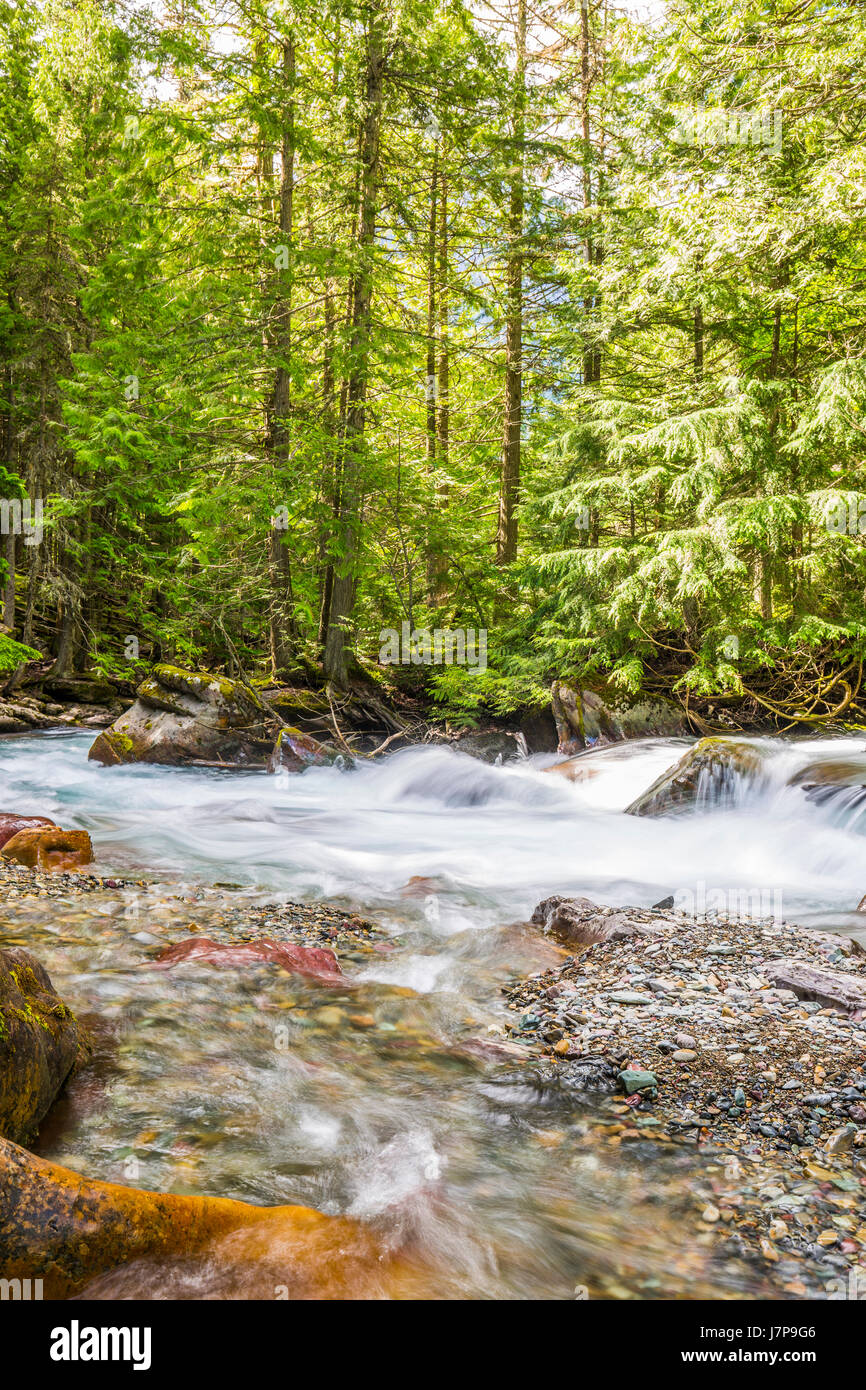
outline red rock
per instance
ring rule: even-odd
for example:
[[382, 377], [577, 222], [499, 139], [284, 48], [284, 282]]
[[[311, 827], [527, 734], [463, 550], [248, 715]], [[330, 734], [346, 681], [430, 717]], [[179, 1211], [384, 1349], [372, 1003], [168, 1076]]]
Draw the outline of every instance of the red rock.
[[4, 858], [10, 859], [27, 867], [47, 871], [77, 870], [93, 862], [92, 844], [89, 834], [83, 831], [66, 830], [54, 827], [49, 829], [25, 829], [19, 831], [9, 839], [0, 852]]
[[399, 894], [403, 897], [418, 897], [425, 898], [441, 891], [441, 886], [435, 878], [416, 875], [411, 877], [401, 889]]
[[0, 849], [20, 831], [44, 828], [56, 828], [55, 823], [48, 818], [37, 816], [24, 816], [14, 813], [0, 813]]
[[220, 944], [204, 936], [165, 947], [154, 963], [157, 968], [166, 969], [188, 961], [199, 961], [220, 966], [238, 966], [259, 964], [263, 962], [274, 963], [293, 973], [305, 976], [323, 984], [338, 984], [346, 987], [347, 983], [334, 953], [326, 948], [313, 948], [265, 939], [253, 942]]

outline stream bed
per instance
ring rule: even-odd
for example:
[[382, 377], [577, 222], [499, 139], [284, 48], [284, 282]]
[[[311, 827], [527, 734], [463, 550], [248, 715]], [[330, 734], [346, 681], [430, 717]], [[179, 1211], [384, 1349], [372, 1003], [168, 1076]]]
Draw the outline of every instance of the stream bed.
[[[788, 920], [849, 932], [866, 886], [866, 863], [859, 802], [811, 802], [790, 777], [811, 759], [866, 754], [866, 740], [758, 741], [768, 754], [769, 776], [689, 815], [659, 820], [623, 815], [624, 808], [683, 753], [687, 740], [650, 740], [592, 754], [592, 776], [577, 784], [543, 770], [551, 757], [494, 767], [441, 748], [413, 748], [350, 772], [315, 768], [298, 777], [150, 767], [102, 768], [86, 760], [92, 734], [67, 733], [0, 739], [0, 807], [90, 831], [99, 873], [124, 885], [6, 901], [0, 910], [0, 945], [24, 945], [45, 965], [64, 1000], [104, 1031], [97, 1065], [73, 1086], [41, 1131], [39, 1154], [95, 1178], [157, 1190], [226, 1196], [264, 1205], [298, 1203], [368, 1221], [388, 1241], [420, 1250], [434, 1272], [436, 1298], [724, 1298], [781, 1296], [765, 1269], [720, 1249], [692, 1219], [693, 1193], [723, 1161], [703, 1158], [691, 1145], [607, 1147], [599, 1141], [599, 1102], [587, 1096], [542, 1103], [531, 1087], [503, 1083], [484, 1063], [482, 1043], [503, 1038], [505, 988], [565, 956], [527, 922], [536, 903], [554, 893], [585, 895], [604, 904], [649, 906], [670, 894], [749, 891], [781, 907]], [[168, 972], [148, 968], [158, 948], [197, 932], [228, 940], [239, 915], [255, 911], [266, 935], [280, 932], [280, 903], [327, 903], [377, 924], [369, 939], [335, 941], [347, 987], [323, 987], [267, 966], [237, 970], [188, 965]], [[104, 1284], [104, 1296], [221, 1297], [220, 1271], [166, 1261]]]

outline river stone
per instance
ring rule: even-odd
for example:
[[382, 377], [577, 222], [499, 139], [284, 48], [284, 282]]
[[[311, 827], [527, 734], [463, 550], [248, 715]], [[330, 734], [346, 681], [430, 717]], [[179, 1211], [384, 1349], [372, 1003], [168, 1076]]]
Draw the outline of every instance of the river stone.
[[782, 959], [763, 966], [764, 973], [773, 984], [792, 991], [801, 999], [845, 1012], [854, 1013], [866, 1010], [866, 980], [862, 976], [813, 966], [810, 962]]
[[267, 772], [272, 773], [283, 771], [299, 773], [312, 766], [324, 766], [335, 763], [351, 764], [352, 760], [332, 745], [320, 742], [310, 735], [295, 727], [285, 727], [278, 733], [274, 747], [267, 764]]
[[9, 839], [0, 852], [0, 856], [29, 868], [47, 872], [77, 871], [93, 862], [92, 844], [89, 834], [84, 831], [69, 830], [54, 827], [46, 829], [29, 829], [21, 830]]
[[168, 765], [206, 763], [263, 766], [272, 747], [278, 723], [273, 712], [248, 685], [228, 678], [159, 664], [139, 687], [134, 705], [96, 738], [88, 757], [107, 766], [138, 762]]
[[610, 933], [610, 918], [600, 912], [597, 906], [587, 898], [567, 898], [560, 895], [554, 895], [538, 904], [532, 913], [531, 924], [542, 926], [544, 932], [571, 947], [585, 946], [606, 940]]
[[29, 1142], [68, 1077], [89, 1055], [89, 1045], [84, 1031], [54, 989], [46, 971], [36, 959], [22, 948], [0, 949], [0, 1135], [20, 1143]]
[[307, 977], [319, 983], [350, 988], [350, 983], [344, 977], [334, 952], [327, 948], [309, 947], [293, 942], [281, 942], [263, 938], [250, 942], [218, 943], [206, 937], [197, 936], [164, 948], [153, 963], [163, 970], [187, 962], [199, 962], [227, 967], [273, 963], [292, 973]]
[[705, 800], [710, 808], [729, 798], [740, 780], [755, 780], [761, 776], [763, 764], [760, 751], [744, 741], [719, 737], [699, 739], [680, 759], [675, 766], [664, 773], [627, 808], [626, 814], [642, 816], [664, 816], [694, 807]]
[[152, 1297], [155, 1286], [163, 1297], [171, 1297], [172, 1255], [180, 1255], [185, 1268], [198, 1261], [190, 1282], [196, 1283], [206, 1262], [208, 1285], [225, 1298], [274, 1298], [274, 1288], [284, 1287], [292, 1300], [354, 1300], [429, 1296], [420, 1283], [421, 1266], [405, 1267], [393, 1242], [386, 1249], [373, 1229], [348, 1217], [329, 1216], [304, 1206], [257, 1206], [232, 1199], [145, 1191], [92, 1179], [43, 1160], [0, 1137], [0, 1222], [3, 1278], [43, 1279], [45, 1299], [64, 1299], [88, 1287], [106, 1298]]
[[56, 828], [55, 823], [48, 818], [37, 816], [24, 816], [13, 813], [0, 813], [0, 849], [20, 831], [44, 828]]
[[618, 1079], [627, 1095], [632, 1095], [638, 1092], [654, 1094], [657, 1090], [658, 1082], [656, 1077], [651, 1071], [626, 1069], [618, 1073]]

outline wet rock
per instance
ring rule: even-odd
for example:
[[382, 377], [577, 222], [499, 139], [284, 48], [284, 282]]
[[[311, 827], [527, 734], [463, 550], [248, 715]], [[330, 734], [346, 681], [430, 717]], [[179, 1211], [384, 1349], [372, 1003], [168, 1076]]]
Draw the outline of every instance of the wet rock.
[[0, 849], [20, 831], [44, 828], [56, 828], [55, 823], [46, 817], [34, 816], [24, 816], [13, 813], [0, 813]]
[[555, 895], [541, 902], [533, 911], [531, 922], [542, 927], [545, 933], [572, 947], [585, 946], [608, 939], [610, 924], [594, 903], [585, 898], [567, 898], [560, 895]]
[[152, 1297], [155, 1286], [165, 1298], [175, 1279], [180, 1296], [195, 1297], [201, 1270], [208, 1269], [209, 1287], [217, 1286], [221, 1298], [274, 1298], [277, 1288], [286, 1290], [279, 1297], [306, 1299], [411, 1297], [410, 1284], [418, 1268], [407, 1265], [393, 1249], [385, 1249], [372, 1231], [352, 1219], [327, 1216], [310, 1208], [295, 1206], [259, 1207], [229, 1199], [148, 1192], [89, 1179], [38, 1158], [14, 1144], [0, 1138], [0, 1275], [5, 1278], [43, 1279], [45, 1299], [68, 1298], [87, 1288], [89, 1297]]
[[490, 764], [500, 764], [527, 757], [528, 751], [524, 734], [518, 731], [496, 730], [463, 732], [451, 741], [451, 745], [455, 750]]
[[762, 771], [762, 759], [759, 751], [749, 744], [738, 740], [714, 737], [701, 739], [690, 748], [673, 768], [665, 772], [627, 808], [627, 814], [646, 816], [664, 816], [704, 804], [709, 808], [731, 800], [740, 783], [760, 778]]
[[21, 829], [9, 839], [0, 851], [0, 855], [26, 867], [46, 872], [75, 871], [93, 862], [92, 840], [87, 832], [52, 828], [48, 829]]
[[313, 766], [325, 766], [336, 763], [344, 765], [353, 761], [332, 745], [323, 743], [298, 728], [287, 726], [277, 734], [275, 745], [267, 763], [267, 772], [272, 773], [283, 771], [294, 773], [300, 773]]
[[548, 1063], [533, 1061], [516, 1070], [500, 1069], [488, 1078], [488, 1097], [508, 1109], [559, 1107], [570, 1109], [578, 1096], [587, 1093], [613, 1094], [616, 1089], [618, 1068], [609, 1058], [595, 1054], [587, 1054], [576, 1058]]
[[47, 973], [38, 961], [24, 949], [0, 949], [0, 1136], [19, 1142], [29, 1142], [67, 1079], [87, 1058], [89, 1049], [84, 1031], [56, 992]]
[[400, 896], [407, 898], [418, 898], [425, 899], [442, 891], [443, 887], [442, 881], [436, 878], [418, 875], [413, 875], [400, 890]]
[[270, 709], [248, 685], [222, 677], [160, 664], [139, 687], [135, 704], [95, 739], [88, 757], [106, 766], [139, 762], [172, 765], [204, 763], [263, 766], [272, 747], [278, 722]]
[[563, 681], [554, 681], [551, 690], [551, 704], [559, 741], [558, 751], [572, 755], [596, 744], [607, 744], [628, 739], [653, 736], [674, 737], [688, 732], [688, 725], [681, 708], [664, 699], [650, 698], [634, 699], [612, 690], [579, 690]]
[[594, 766], [589, 761], [593, 754], [582, 753], [541, 770], [546, 774], [559, 776], [573, 783], [578, 783], [590, 780], [600, 774], [601, 769]]
[[43, 727], [51, 722], [34, 703], [20, 699], [3, 701], [0, 705], [0, 732], [21, 732], [34, 727]]
[[644, 1070], [624, 1069], [618, 1073], [618, 1080], [622, 1088], [629, 1097], [637, 1093], [654, 1095], [657, 1091], [658, 1081], [654, 1073]]
[[261, 939], [254, 942], [220, 944], [206, 937], [197, 937], [168, 947], [159, 954], [154, 963], [157, 968], [167, 969], [186, 962], [198, 962], [227, 967], [273, 963], [292, 973], [304, 976], [322, 984], [348, 986], [334, 952], [326, 948], [306, 947], [292, 943]]

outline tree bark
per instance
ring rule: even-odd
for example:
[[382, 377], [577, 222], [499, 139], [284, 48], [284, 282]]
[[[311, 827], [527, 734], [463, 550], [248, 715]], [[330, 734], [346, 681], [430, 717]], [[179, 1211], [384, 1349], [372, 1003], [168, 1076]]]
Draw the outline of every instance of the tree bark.
[[[286, 282], [275, 279], [278, 294], [272, 345], [279, 358], [268, 413], [268, 447], [274, 461], [274, 470], [280, 483], [291, 449], [291, 390], [293, 239], [294, 232], [295, 98], [296, 51], [294, 35], [290, 33], [283, 43], [283, 79], [286, 95], [281, 144], [281, 170], [278, 225], [288, 251]], [[294, 626], [291, 569], [287, 530], [272, 523], [269, 530], [268, 565], [270, 594], [269, 629], [272, 672], [276, 676], [290, 667], [297, 634]]]
[[520, 491], [522, 400], [523, 313], [524, 156], [526, 93], [526, 47], [527, 15], [526, 0], [518, 0], [516, 32], [516, 58], [514, 80], [512, 162], [508, 217], [508, 252], [506, 268], [505, 397], [497, 543], [497, 563], [504, 566], [512, 563], [516, 557], [518, 534], [517, 509]]
[[353, 614], [363, 499], [363, 455], [370, 346], [371, 309], [373, 289], [372, 253], [375, 234], [380, 172], [380, 143], [386, 57], [384, 48], [382, 7], [378, 0], [370, 8], [366, 35], [364, 112], [360, 136], [360, 182], [355, 243], [359, 266], [352, 279], [345, 441], [339, 517], [337, 527], [337, 554], [324, 656], [325, 677], [343, 688], [348, 681], [349, 630]]

